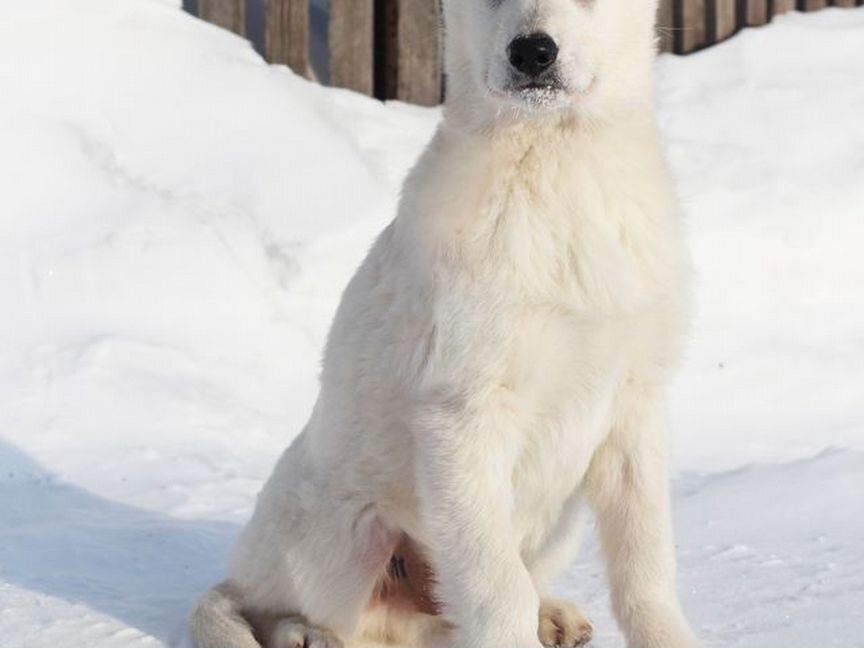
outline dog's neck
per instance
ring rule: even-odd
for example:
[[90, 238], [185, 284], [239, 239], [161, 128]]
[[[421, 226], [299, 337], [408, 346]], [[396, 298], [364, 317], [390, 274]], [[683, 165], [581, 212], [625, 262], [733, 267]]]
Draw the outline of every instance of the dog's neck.
[[[408, 180], [396, 229], [408, 236], [403, 247], [413, 254], [426, 248], [430, 262], [420, 267], [457, 264], [465, 274], [511, 276], [523, 284], [536, 283], [535, 294], [561, 292], [561, 268], [575, 259], [583, 277], [595, 277], [590, 286], [573, 286], [571, 301], [589, 302], [608, 312], [629, 310], [678, 284], [679, 263], [677, 208], [652, 110], [633, 110], [617, 119], [592, 124], [533, 121], [467, 134], [447, 118]], [[545, 263], [550, 253], [560, 264]], [[614, 272], [608, 270], [609, 263], [618, 264]]]
[[477, 154], [489, 154], [500, 160], [510, 160], [517, 166], [530, 155], [547, 150], [549, 164], [583, 163], [590, 149], [615, 142], [624, 147], [659, 147], [660, 143], [653, 105], [631, 105], [601, 119], [588, 117], [564, 111], [552, 114], [522, 115], [520, 119], [511, 114], [503, 115], [497, 120], [480, 124], [465, 121], [464, 115], [454, 112], [449, 105], [445, 107], [444, 116], [438, 136], [444, 146], [462, 156], [468, 149]]

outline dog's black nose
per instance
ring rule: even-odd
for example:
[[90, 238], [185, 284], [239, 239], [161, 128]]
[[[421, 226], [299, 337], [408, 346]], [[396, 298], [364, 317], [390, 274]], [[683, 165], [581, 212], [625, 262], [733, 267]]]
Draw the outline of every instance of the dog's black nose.
[[532, 77], [536, 77], [551, 66], [556, 61], [558, 54], [558, 47], [553, 39], [547, 33], [535, 33], [530, 35], [517, 37], [509, 44], [509, 60], [511, 65], [520, 72]]

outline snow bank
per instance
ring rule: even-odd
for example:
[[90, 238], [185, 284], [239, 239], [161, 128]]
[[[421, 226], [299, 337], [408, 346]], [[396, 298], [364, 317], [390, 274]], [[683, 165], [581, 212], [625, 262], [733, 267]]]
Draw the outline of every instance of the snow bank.
[[688, 58], [664, 57], [661, 62], [661, 120], [670, 141], [670, 152], [687, 210], [697, 274], [698, 313], [690, 363], [678, 384], [674, 418], [679, 436], [679, 465], [712, 470], [758, 461], [807, 457], [830, 445], [861, 448], [864, 439], [864, 304], [860, 297], [864, 281], [864, 263], [860, 253], [864, 231], [864, 11], [827, 10], [816, 14], [782, 16], [768, 28], [747, 30], [725, 44]]
[[[319, 350], [343, 285], [378, 230], [392, 217], [402, 176], [434, 129], [439, 111], [378, 102], [305, 83], [283, 68], [267, 67], [244, 41], [181, 13], [173, 0], [44, 0], [39, 3], [5, 3], [0, 10], [0, 309], [0, 643], [4, 648], [164, 646], [178, 640], [184, 613], [198, 592], [221, 574], [224, 555], [277, 455], [303, 424], [315, 394]], [[693, 57], [660, 60], [661, 118], [687, 210], [698, 276], [698, 309], [690, 357], [674, 393], [678, 522], [685, 602], [709, 640], [727, 646], [864, 645], [864, 525], [856, 513], [864, 498], [864, 307], [859, 296], [864, 280], [864, 83], [864, 9], [792, 15]], [[619, 641], [608, 616], [600, 567], [593, 555], [560, 583], [585, 602], [607, 647]]]

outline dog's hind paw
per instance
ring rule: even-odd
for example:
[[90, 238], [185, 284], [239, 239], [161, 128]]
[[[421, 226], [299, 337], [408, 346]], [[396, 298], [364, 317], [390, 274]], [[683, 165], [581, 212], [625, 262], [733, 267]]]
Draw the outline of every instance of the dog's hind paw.
[[267, 648], [344, 648], [341, 640], [329, 630], [311, 624], [302, 617], [297, 616], [284, 619], [278, 622], [273, 632], [271, 642]]
[[574, 604], [565, 601], [554, 599], [543, 599], [541, 603], [539, 614], [539, 637], [542, 644], [548, 648], [574, 648], [588, 643], [593, 635], [593, 627], [591, 623]]

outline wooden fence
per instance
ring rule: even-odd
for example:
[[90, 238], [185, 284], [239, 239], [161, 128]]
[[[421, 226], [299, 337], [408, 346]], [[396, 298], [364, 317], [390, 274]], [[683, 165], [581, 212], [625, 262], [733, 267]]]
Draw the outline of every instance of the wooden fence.
[[[398, 99], [416, 104], [434, 105], [440, 102], [442, 94], [441, 51], [438, 26], [440, 19], [439, 0], [329, 0], [328, 33], [328, 76], [330, 85], [348, 88], [383, 99]], [[864, 5], [864, 0], [660, 0], [658, 34], [662, 51], [687, 54], [723, 41], [745, 26], [758, 26], [769, 22], [773, 16], [793, 10], [814, 11], [830, 6], [849, 7]], [[303, 76], [314, 77], [310, 51], [310, 0], [184, 0], [184, 7], [206, 20], [253, 39], [270, 62], [288, 65]]]

